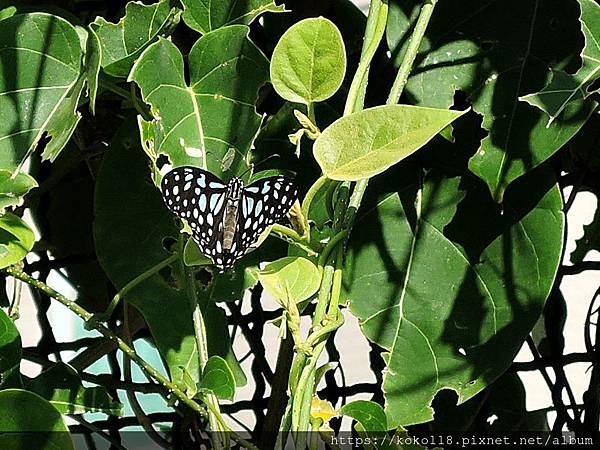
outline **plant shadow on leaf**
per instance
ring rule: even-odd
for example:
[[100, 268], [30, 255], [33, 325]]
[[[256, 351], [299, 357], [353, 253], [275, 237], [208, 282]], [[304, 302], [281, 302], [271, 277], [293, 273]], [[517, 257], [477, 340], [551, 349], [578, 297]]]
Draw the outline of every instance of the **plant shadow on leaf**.
[[[546, 167], [541, 167], [515, 182], [509, 189], [502, 207], [493, 202], [484, 183], [469, 173], [466, 164], [474, 142], [461, 136], [462, 125], [458, 123], [457, 143], [453, 145], [440, 138], [435, 139], [426, 151], [408, 159], [373, 183], [352, 238], [345, 282], [350, 298], [352, 312], [357, 315], [366, 336], [385, 349], [384, 358], [388, 366], [383, 385], [389, 418], [395, 425], [420, 423], [432, 419], [431, 402], [438, 391], [444, 388], [455, 390], [462, 402], [472, 397], [494, 380], [507, 368], [540, 314], [555, 275], [561, 251], [562, 219], [560, 195]], [[381, 298], [372, 297], [375, 288]]]
[[[487, 183], [491, 194], [497, 202], [501, 202], [504, 191], [511, 182], [544, 162], [575, 134], [592, 112], [596, 105], [593, 101], [573, 102], [556, 123], [546, 129], [547, 116], [540, 110], [519, 100], [519, 96], [541, 89], [548, 83], [552, 68], [574, 71], [580, 62], [578, 56], [584, 39], [578, 27], [578, 6], [576, 1], [538, 0], [524, 4], [517, 0], [507, 2], [493, 1], [460, 1], [440, 2], [428, 30], [413, 72], [406, 89], [412, 103], [425, 106], [447, 107], [451, 105], [453, 93], [458, 88], [467, 93], [476, 112], [484, 115], [483, 127], [490, 133], [482, 142], [480, 150], [472, 156], [468, 168]], [[388, 46], [396, 57], [395, 64], [400, 61], [406, 48], [406, 30], [413, 26], [421, 2], [395, 2], [391, 3], [387, 34]]]
[[43, 158], [53, 160], [65, 146], [80, 118], [75, 111], [83, 83], [81, 76], [81, 51], [79, 38], [73, 26], [60, 17], [35, 13], [15, 15], [3, 21], [3, 28], [0, 34], [1, 62], [5, 91], [0, 101], [2, 115], [0, 155], [0, 167], [13, 171], [21, 167], [25, 160], [34, 150], [44, 148]]

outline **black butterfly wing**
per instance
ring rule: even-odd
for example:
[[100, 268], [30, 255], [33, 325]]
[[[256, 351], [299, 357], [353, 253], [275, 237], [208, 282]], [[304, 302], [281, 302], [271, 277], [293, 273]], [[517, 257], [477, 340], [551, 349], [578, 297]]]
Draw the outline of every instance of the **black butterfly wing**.
[[246, 187], [240, 200], [235, 249], [238, 258], [245, 254], [249, 247], [257, 241], [266, 228], [284, 218], [298, 198], [298, 189], [295, 184], [290, 178], [279, 176], [265, 178], [257, 181]]
[[192, 229], [194, 241], [199, 245], [201, 252], [215, 260], [217, 253], [217, 243], [221, 242], [223, 215], [225, 210], [227, 191], [227, 186], [217, 177], [208, 171], [194, 167], [183, 166], [173, 169], [164, 176], [161, 185], [164, 199], [168, 208], [179, 217], [186, 220]]

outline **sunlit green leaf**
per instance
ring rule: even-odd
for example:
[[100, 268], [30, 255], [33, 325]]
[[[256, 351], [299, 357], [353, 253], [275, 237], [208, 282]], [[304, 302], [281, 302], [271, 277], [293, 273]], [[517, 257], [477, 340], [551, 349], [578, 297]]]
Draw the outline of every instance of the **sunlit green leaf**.
[[181, 0], [184, 7], [183, 19], [190, 28], [204, 34], [222, 27], [233, 24], [249, 24], [260, 15], [266, 12], [283, 12], [285, 9], [283, 5], [277, 5], [275, 0], [247, 0], [243, 1], [233, 0], [221, 0], [217, 1], [207, 0]]
[[0, 78], [0, 168], [13, 172], [22, 165], [46, 134], [50, 139], [43, 153], [43, 158], [53, 160], [62, 149], [72, 134], [80, 118], [76, 110], [83, 85], [81, 62], [82, 56], [79, 37], [74, 27], [63, 18], [43, 13], [32, 13], [13, 16], [2, 21], [0, 29], [0, 73], [12, 75]]
[[[161, 154], [167, 155], [174, 166], [189, 165], [206, 168], [218, 176], [240, 174], [246, 170], [245, 156], [260, 125], [261, 117], [256, 113], [255, 106], [258, 90], [268, 79], [268, 62], [263, 54], [248, 38], [249, 28], [243, 25], [234, 25], [219, 29], [200, 38], [189, 53], [190, 86], [185, 82], [183, 56], [174, 44], [162, 38], [146, 49], [132, 70], [130, 78], [140, 86], [143, 98], [150, 105], [154, 119], [149, 125], [142, 121], [141, 126], [144, 130], [144, 141], [148, 141], [156, 158]], [[236, 156], [228, 161], [228, 170], [223, 171], [223, 160], [233, 147]]]
[[86, 412], [100, 412], [112, 415], [123, 415], [123, 405], [111, 398], [104, 387], [84, 387], [78, 374], [72, 367], [64, 363], [56, 363], [28, 383], [28, 389], [46, 399], [62, 414], [82, 414]]
[[[508, 0], [486, 4], [482, 9], [480, 0], [447, 0], [436, 5], [435, 18], [428, 27], [415, 66], [405, 91], [416, 105], [438, 107], [449, 107], [454, 103], [456, 91], [464, 92], [475, 111], [483, 116], [483, 127], [490, 132], [481, 142], [480, 148], [471, 158], [470, 169], [488, 184], [491, 195], [500, 203], [507, 186], [516, 179], [544, 162], [564, 145], [581, 128], [596, 106], [593, 102], [573, 101], [566, 107], [564, 113], [547, 128], [548, 116], [537, 108], [519, 100], [520, 96], [538, 91], [548, 83], [552, 71], [562, 70], [576, 64], [580, 31], [577, 20], [578, 10], [576, 1], [561, 1], [541, 0], [524, 3], [520, 0]], [[399, 63], [405, 51], [419, 11], [422, 5], [421, 0], [408, 0], [401, 3], [392, 3], [387, 33], [391, 52]]]
[[344, 78], [346, 67], [346, 54], [343, 40], [339, 30], [332, 22], [327, 19], [321, 17], [305, 19], [291, 26], [283, 35], [276, 46], [272, 57], [270, 73], [273, 86], [279, 95], [289, 101], [308, 104], [325, 100], [332, 96], [339, 88]]
[[309, 298], [316, 293], [319, 287], [321, 276], [317, 267], [309, 260], [302, 257], [293, 256], [289, 257], [285, 257], [267, 264], [264, 268], [258, 272], [258, 278], [265, 290], [277, 300], [281, 305], [286, 305], [291, 301], [297, 303], [301, 302]]
[[210, 391], [216, 395], [219, 398], [227, 400], [233, 400], [235, 394], [236, 384], [233, 374], [226, 361], [222, 358], [218, 356], [211, 356], [207, 362], [203, 370], [201, 383], [201, 387]]
[[402, 105], [386, 105], [367, 109], [339, 119], [323, 131], [315, 143], [314, 148], [315, 157], [325, 175], [331, 179], [353, 181], [379, 174], [419, 149], [450, 123], [461, 116], [464, 112]]
[[33, 232], [25, 222], [17, 216], [11, 213], [6, 213], [0, 217], [0, 268], [6, 267], [21, 261], [29, 252], [32, 248], [35, 241], [35, 237]]
[[0, 168], [0, 213], [7, 207], [20, 205], [24, 196], [32, 189], [38, 186], [36, 180], [28, 174], [24, 172], [19, 172], [16, 177], [13, 177], [11, 172]]
[[0, 411], [10, 411], [10, 414], [0, 414], [0, 448], [14, 450], [74, 450], [73, 442], [61, 415], [51, 404], [36, 394], [20, 389], [9, 389], [0, 391]]
[[585, 41], [585, 45], [581, 54], [582, 66], [576, 73], [572, 74], [562, 71], [554, 72], [551, 82], [539, 92], [523, 96], [519, 99], [543, 110], [549, 116], [548, 127], [562, 111], [564, 111], [568, 104], [577, 100], [585, 99], [598, 90], [590, 91], [591, 84], [600, 77], [600, 6], [593, 0], [578, 0], [581, 8], [580, 22]]
[[90, 26], [92, 30], [93, 45], [99, 44], [99, 49], [94, 49], [94, 58], [100, 57], [100, 65], [106, 73], [118, 77], [127, 77], [131, 68], [144, 49], [161, 35], [168, 34], [179, 19], [179, 14], [176, 9], [171, 7], [169, 0], [162, 0], [157, 3], [145, 5], [140, 2], [127, 2], [125, 16], [116, 24], [108, 22], [102, 17], [98, 17]]

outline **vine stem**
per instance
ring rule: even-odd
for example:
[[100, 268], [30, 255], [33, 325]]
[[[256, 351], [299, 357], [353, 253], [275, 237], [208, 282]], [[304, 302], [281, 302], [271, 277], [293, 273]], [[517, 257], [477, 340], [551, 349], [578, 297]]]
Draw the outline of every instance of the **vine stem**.
[[[306, 448], [306, 432], [310, 424], [310, 411], [314, 388], [316, 363], [325, 346], [328, 335], [337, 328], [333, 326], [329, 333], [320, 333], [325, 313], [338, 320], [339, 308], [339, 299], [341, 292], [342, 266], [345, 244], [353, 226], [357, 213], [368, 185], [369, 179], [357, 181], [351, 195], [347, 197], [350, 187], [349, 183], [343, 183], [345, 195], [339, 195], [334, 209], [334, 229], [337, 233], [331, 247], [326, 247], [328, 252], [320, 261], [324, 266], [321, 284], [312, 323], [312, 335], [319, 332], [319, 339], [309, 342], [313, 345], [311, 356], [298, 355], [300, 374], [297, 381], [291, 380], [295, 385], [295, 394], [292, 403], [291, 419], [293, 432], [297, 432], [296, 437], [296, 448], [302, 449]], [[363, 108], [369, 67], [381, 40], [386, 27], [388, 10], [387, 0], [371, 0], [361, 59], [351, 85], [344, 109], [344, 116], [351, 114]], [[407, 52], [400, 67], [386, 104], [394, 104], [398, 102], [409, 76], [437, 0], [428, 0], [422, 7], [414, 30], [411, 36]], [[329, 254], [335, 247], [335, 257], [329, 262]]]
[[399, 69], [386, 103], [389, 104], [397, 104], [407, 82], [426, 30], [430, 21], [432, 14], [438, 0], [428, 0], [422, 7], [413, 32], [410, 38], [407, 50]]
[[[203, 406], [191, 399], [175, 384], [159, 373], [157, 369], [152, 366], [148, 363], [131, 347], [122, 339], [116, 335], [107, 327], [94, 319], [94, 315], [79, 305], [74, 301], [61, 294], [40, 280], [34, 278], [14, 266], [11, 266], [3, 269], [2, 272], [26, 283], [34, 288], [39, 290], [48, 296], [56, 300], [82, 319], [88, 327], [97, 331], [104, 337], [115, 344], [124, 354], [138, 365], [145, 375], [154, 380], [166, 388], [168, 394], [175, 396], [180, 402], [188, 406], [195, 412], [206, 418], [207, 412]], [[245, 448], [252, 450], [259, 450], [255, 445], [239, 436], [223, 424], [225, 431], [229, 433], [232, 439], [237, 442]]]
[[132, 289], [151, 276], [155, 274], [165, 267], [176, 261], [179, 256], [176, 252], [170, 256], [144, 272], [136, 277], [125, 285], [113, 298], [104, 313], [102, 313], [97, 319], [108, 319], [112, 314], [114, 310], [124, 296]]

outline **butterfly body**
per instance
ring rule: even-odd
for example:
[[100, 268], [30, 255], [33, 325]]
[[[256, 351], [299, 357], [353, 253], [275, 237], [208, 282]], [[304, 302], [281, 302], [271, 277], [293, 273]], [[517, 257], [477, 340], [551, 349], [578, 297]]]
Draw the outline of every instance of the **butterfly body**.
[[178, 167], [166, 174], [161, 185], [165, 202], [168, 208], [178, 216], [188, 222], [192, 230], [192, 237], [205, 255], [211, 258], [216, 266], [222, 271], [229, 270], [237, 260], [242, 257], [257, 240], [266, 228], [284, 217], [297, 199], [298, 191], [291, 179], [281, 176], [264, 178], [246, 187], [240, 178], [233, 178], [226, 184], [213, 174], [205, 170], [193, 167]]

